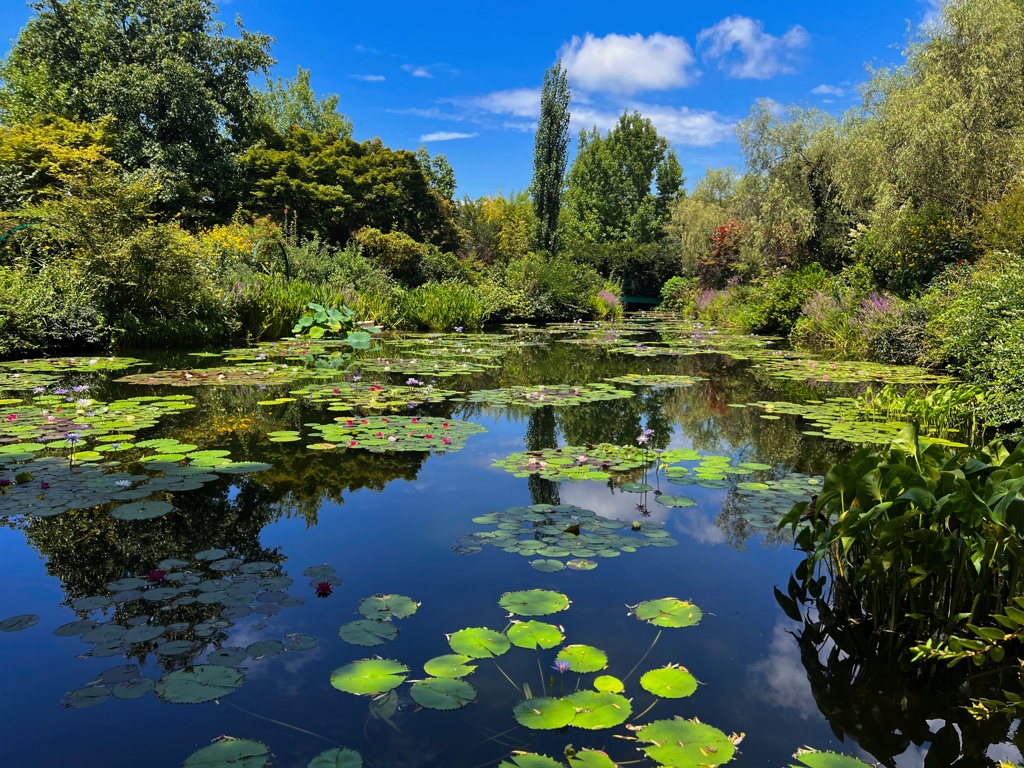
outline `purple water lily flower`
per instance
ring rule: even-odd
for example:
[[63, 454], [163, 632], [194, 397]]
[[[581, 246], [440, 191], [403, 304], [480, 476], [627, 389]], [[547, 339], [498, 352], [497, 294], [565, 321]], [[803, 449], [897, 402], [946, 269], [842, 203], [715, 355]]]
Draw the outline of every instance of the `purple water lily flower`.
[[556, 660], [552, 668], [562, 674], [570, 670], [570, 662], [563, 660]]

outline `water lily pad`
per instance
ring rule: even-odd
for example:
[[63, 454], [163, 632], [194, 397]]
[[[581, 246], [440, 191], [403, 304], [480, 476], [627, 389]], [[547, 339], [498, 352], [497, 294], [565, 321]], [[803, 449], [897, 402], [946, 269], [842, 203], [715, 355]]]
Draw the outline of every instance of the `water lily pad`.
[[326, 751], [316, 756], [308, 763], [307, 768], [362, 768], [364, 763], [362, 757], [357, 751], [346, 748], [334, 748]]
[[532, 620], [524, 622], [514, 622], [507, 632], [507, 636], [511, 643], [518, 647], [530, 649], [544, 648], [549, 649], [559, 645], [564, 639], [564, 634], [560, 628], [551, 624]]
[[112, 517], [123, 520], [138, 520], [151, 519], [163, 516], [175, 510], [171, 502], [156, 500], [140, 501], [122, 505], [115, 508], [111, 513]]
[[155, 690], [155, 681], [149, 678], [143, 677], [139, 677], [134, 679], [120, 682], [113, 686], [112, 691], [112, 695], [116, 698], [126, 700], [142, 698]]
[[106, 686], [87, 686], [69, 692], [64, 698], [63, 702], [65, 707], [72, 708], [85, 708], [97, 705], [108, 699], [111, 695], [111, 689]]
[[477, 669], [476, 665], [470, 664], [471, 657], [458, 654], [448, 654], [433, 658], [424, 663], [424, 670], [427, 674], [435, 677], [456, 678], [464, 677]]
[[624, 483], [617, 486], [619, 490], [631, 493], [644, 493], [653, 490], [653, 487], [644, 483]]
[[210, 652], [205, 663], [210, 664], [228, 666], [235, 666], [241, 663], [247, 658], [248, 654], [245, 648], [235, 647], [225, 647]]
[[[801, 749], [792, 756], [800, 762], [800, 768], [870, 768], [869, 764], [850, 756], [831, 752], [806, 749]], [[791, 768], [798, 768], [796, 765]]]
[[199, 665], [173, 671], [164, 676], [156, 685], [156, 692], [164, 701], [182, 704], [196, 704], [214, 700], [235, 692], [244, 683], [244, 674], [235, 668], [218, 665]]
[[275, 639], [266, 639], [251, 643], [246, 649], [246, 653], [254, 659], [272, 657], [280, 654], [285, 651], [285, 646], [282, 641]]
[[565, 564], [558, 560], [548, 559], [541, 559], [539, 560], [531, 561], [530, 564], [534, 569], [545, 573], [551, 573], [560, 571], [565, 569]]
[[655, 600], [646, 601], [632, 608], [633, 612], [637, 618], [659, 627], [670, 627], [675, 628], [693, 626], [700, 622], [703, 614], [701, 610], [691, 602], [673, 598], [664, 598]]
[[564, 768], [561, 763], [547, 756], [529, 753], [524, 754], [518, 754], [508, 759], [511, 761], [503, 761], [498, 768]]
[[565, 646], [556, 657], [556, 661], [569, 661], [569, 670], [580, 673], [595, 672], [604, 669], [607, 665], [607, 655], [602, 651], [592, 646], [580, 644]]
[[379, 645], [396, 638], [399, 633], [399, 628], [390, 622], [362, 619], [349, 622], [340, 628], [338, 634], [345, 641], [351, 644], [367, 647]]
[[596, 750], [582, 749], [569, 759], [570, 768], [616, 768], [614, 761], [604, 752]]
[[270, 757], [270, 749], [264, 744], [253, 740], [227, 738], [200, 749], [195, 752], [183, 763], [182, 768], [262, 768], [267, 765]]
[[24, 630], [36, 625], [40, 620], [40, 616], [33, 614], [23, 614], [0, 621], [0, 632], [10, 633]]
[[410, 697], [419, 705], [430, 709], [445, 710], [458, 709], [475, 700], [476, 692], [472, 685], [462, 680], [449, 677], [439, 677], [421, 680], [412, 684], [409, 693]]
[[154, 652], [162, 656], [170, 656], [181, 655], [189, 653], [193, 650], [194, 646], [192, 642], [188, 640], [174, 640], [157, 646]]
[[513, 711], [515, 719], [523, 726], [537, 730], [551, 730], [563, 728], [572, 722], [576, 715], [576, 707], [565, 698], [551, 698], [541, 697], [528, 699], [516, 705]]
[[303, 571], [303, 577], [320, 579], [332, 576], [336, 573], [336, 568], [326, 564], [321, 565], [316, 565], [308, 567]]
[[505, 593], [499, 601], [499, 605], [512, 615], [531, 616], [541, 616], [553, 614], [568, 609], [571, 601], [563, 594], [548, 590], [537, 589]]
[[330, 677], [331, 685], [341, 691], [359, 695], [378, 694], [392, 690], [405, 681], [409, 669], [399, 662], [385, 659], [364, 659], [346, 665], [335, 670]]
[[466, 628], [453, 633], [448, 636], [449, 645], [455, 653], [477, 659], [500, 656], [509, 650], [511, 646], [509, 639], [503, 634], [487, 628]]
[[731, 760], [735, 751], [735, 745], [726, 734], [711, 726], [694, 721], [678, 718], [656, 721], [638, 729], [636, 733], [637, 740], [651, 744], [640, 748], [645, 754], [662, 765], [678, 768], [694, 768], [721, 765]]
[[392, 617], [402, 619], [409, 617], [415, 613], [420, 604], [415, 602], [407, 596], [394, 594], [396, 595], [378, 595], [360, 600], [359, 612], [367, 619], [378, 621], [389, 621]]
[[605, 692], [616, 693], [620, 693], [624, 691], [624, 684], [619, 678], [609, 675], [601, 675], [596, 678], [593, 683], [595, 690]]
[[686, 668], [676, 665], [669, 665], [663, 668], [647, 671], [640, 679], [640, 685], [649, 692], [661, 698], [683, 698], [689, 696], [695, 692], [698, 683], [696, 679]]
[[624, 723], [631, 713], [631, 706], [629, 701], [620, 694], [609, 692], [581, 690], [571, 694], [565, 698], [576, 708], [576, 714], [571, 724], [575, 727], [593, 730], [609, 728]]
[[[592, 570], [597, 567], [597, 563], [595, 561], [583, 558], [576, 558], [567, 562], [566, 565], [569, 569], [580, 571], [585, 571]], [[613, 551], [615, 553], [611, 556], [617, 556], [619, 552]]]
[[656, 497], [658, 502], [664, 506], [669, 507], [680, 508], [694, 506], [697, 502], [693, 499], [685, 496], [679, 495], [661, 494]]

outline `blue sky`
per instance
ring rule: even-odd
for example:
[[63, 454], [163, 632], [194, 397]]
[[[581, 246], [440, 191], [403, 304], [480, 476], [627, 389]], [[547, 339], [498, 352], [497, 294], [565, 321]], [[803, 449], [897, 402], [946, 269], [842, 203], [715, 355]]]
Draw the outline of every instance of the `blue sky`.
[[[461, 195], [477, 196], [526, 189], [532, 174], [533, 129], [544, 71], [561, 57], [570, 75], [574, 136], [583, 127], [609, 128], [623, 109], [639, 109], [674, 144], [691, 185], [707, 168], [741, 164], [732, 128], [759, 98], [821, 107], [838, 113], [858, 103], [857, 85], [866, 79], [865, 63], [877, 66], [900, 62], [907, 36], [935, 14], [936, 0], [873, 0], [838, 4], [804, 1], [710, 3], [613, 1], [488, 3], [484, 2], [341, 2], [337, 0], [220, 0], [221, 17], [230, 23], [239, 14], [248, 29], [274, 36], [275, 76], [293, 77], [298, 66], [311, 70], [317, 92], [340, 94], [340, 109], [353, 120], [357, 140], [380, 136], [390, 147], [414, 149], [424, 144], [432, 154], [445, 153], [455, 170]], [[32, 12], [18, 0], [1, 0], [0, 38], [13, 40]]]

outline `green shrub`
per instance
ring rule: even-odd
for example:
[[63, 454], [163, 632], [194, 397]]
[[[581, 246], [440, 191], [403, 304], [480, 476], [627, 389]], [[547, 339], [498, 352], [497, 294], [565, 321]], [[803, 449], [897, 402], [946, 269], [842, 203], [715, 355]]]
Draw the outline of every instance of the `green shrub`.
[[415, 329], [442, 332], [451, 331], [458, 327], [473, 330], [481, 328], [485, 314], [485, 310], [473, 287], [466, 283], [450, 282], [444, 283], [430, 282], [416, 288], [405, 294], [402, 303], [402, 321], [404, 326]]
[[331, 306], [345, 304], [347, 298], [344, 292], [325, 285], [316, 285], [300, 280], [289, 281], [278, 275], [257, 275], [249, 282], [236, 281], [222, 293], [222, 299], [232, 332], [254, 340], [276, 339], [290, 334], [296, 318], [302, 316], [310, 302]]
[[679, 245], [671, 240], [663, 240], [651, 244], [628, 243], [579, 243], [571, 255], [577, 260], [589, 265], [601, 275], [612, 278], [622, 283], [625, 294], [640, 296], [655, 296], [666, 281], [681, 274], [683, 263]]
[[660, 309], [682, 312], [692, 310], [694, 306], [694, 292], [697, 286], [697, 279], [693, 277], [687, 277], [675, 276], [666, 281], [659, 291], [661, 300]]
[[554, 257], [541, 254], [529, 254], [509, 263], [504, 281], [525, 294], [529, 314], [524, 319], [544, 321], [572, 320], [590, 317], [594, 314], [592, 299], [603, 286], [603, 280], [592, 267], [580, 264], [567, 256]]
[[736, 325], [751, 333], [788, 335], [800, 316], [802, 307], [815, 291], [827, 285], [829, 278], [824, 269], [815, 263], [796, 270], [783, 270], [766, 280], [763, 284], [751, 286], [740, 309], [736, 314]]
[[78, 265], [72, 262], [53, 262], [36, 273], [26, 266], [0, 267], [0, 358], [34, 354], [50, 354], [109, 346], [111, 341], [110, 330], [97, 306], [88, 280]]

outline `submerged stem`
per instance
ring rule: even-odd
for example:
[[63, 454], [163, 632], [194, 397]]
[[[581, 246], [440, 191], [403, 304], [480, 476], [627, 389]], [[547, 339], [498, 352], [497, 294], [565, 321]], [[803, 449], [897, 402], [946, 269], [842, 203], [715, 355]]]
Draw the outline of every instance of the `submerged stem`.
[[660, 637], [663, 630], [659, 629], [651, 644], [647, 650], [625, 677], [622, 679], [623, 683], [630, 677], [637, 668], [646, 658], [648, 656]]

